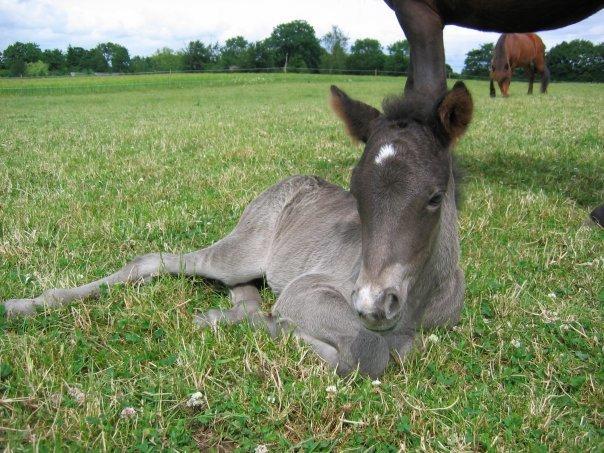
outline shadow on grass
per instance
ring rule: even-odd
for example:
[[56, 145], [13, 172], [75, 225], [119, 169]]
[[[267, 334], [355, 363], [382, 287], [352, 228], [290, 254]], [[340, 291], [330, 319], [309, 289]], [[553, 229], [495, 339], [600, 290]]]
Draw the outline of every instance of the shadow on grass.
[[[463, 174], [466, 183], [475, 182], [479, 184], [500, 184], [511, 189], [534, 191], [543, 190], [546, 194], [557, 195], [571, 199], [582, 207], [592, 209], [604, 202], [604, 172], [596, 163], [587, 161], [583, 162], [569, 157], [559, 156], [548, 159], [537, 157], [498, 153], [481, 156], [460, 153], [458, 162]], [[335, 168], [348, 169], [356, 164], [357, 158], [335, 159], [334, 164]]]
[[558, 195], [572, 199], [580, 206], [587, 208], [592, 208], [604, 202], [604, 173], [594, 162], [582, 162], [566, 156], [558, 156], [547, 159], [536, 157], [497, 153], [483, 156], [469, 155], [461, 155], [460, 164], [466, 176], [466, 182], [483, 182], [491, 184], [501, 184], [509, 188], [532, 191], [542, 190], [547, 194]]

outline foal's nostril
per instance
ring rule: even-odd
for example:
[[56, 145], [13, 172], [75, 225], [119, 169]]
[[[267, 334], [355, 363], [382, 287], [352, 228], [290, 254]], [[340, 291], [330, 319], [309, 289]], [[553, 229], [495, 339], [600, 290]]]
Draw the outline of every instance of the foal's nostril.
[[401, 308], [401, 303], [399, 297], [393, 292], [390, 291], [385, 294], [384, 301], [384, 312], [387, 319], [391, 319], [397, 316]]

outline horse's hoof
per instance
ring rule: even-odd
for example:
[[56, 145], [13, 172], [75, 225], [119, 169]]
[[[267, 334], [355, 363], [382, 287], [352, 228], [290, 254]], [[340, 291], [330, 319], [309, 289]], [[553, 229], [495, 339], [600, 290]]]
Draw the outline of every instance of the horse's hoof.
[[590, 213], [590, 217], [593, 222], [600, 227], [604, 228], [604, 203], [596, 208]]
[[22, 316], [31, 316], [36, 314], [36, 307], [34, 299], [12, 299], [4, 302], [3, 306], [7, 317]]

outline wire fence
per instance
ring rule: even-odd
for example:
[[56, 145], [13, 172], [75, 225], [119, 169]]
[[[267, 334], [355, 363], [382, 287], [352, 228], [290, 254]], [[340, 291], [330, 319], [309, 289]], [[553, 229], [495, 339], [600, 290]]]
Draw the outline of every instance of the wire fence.
[[[193, 85], [202, 84], [206, 86], [219, 86], [274, 82], [287, 80], [286, 75], [291, 74], [303, 74], [311, 77], [316, 75], [329, 76], [344, 76], [348, 75], [382, 77], [405, 77], [409, 74], [405, 71], [397, 71], [377, 69], [354, 69], [324, 68], [320, 69], [272, 67], [257, 67], [255, 68], [218, 68], [191, 70], [138, 72], [134, 73], [72, 73], [68, 75], [57, 75], [37, 77], [9, 77], [0, 79], [0, 95], [58, 94], [89, 92], [102, 92], [128, 90], [136, 88], [170, 87], [177, 88], [189, 87]], [[243, 74], [255, 74], [274, 75], [271, 80], [255, 80], [247, 77], [243, 78], [222, 78], [208, 79], [185, 77], [194, 74], [228, 74], [232, 75]], [[448, 78], [453, 79], [476, 80], [488, 80], [488, 76], [483, 76], [448, 74]], [[153, 76], [165, 76], [156, 78]]]
[[[244, 68], [234, 67], [229, 68], [187, 69], [134, 72], [72, 72], [68, 74], [37, 76], [2, 77], [6, 80], [13, 80], [50, 79], [80, 77], [107, 77], [139, 75], [184, 74], [207, 73], [288, 73], [329, 74], [372, 75], [377, 76], [381, 75], [402, 76], [408, 76], [408, 71], [398, 71], [379, 69], [328, 68], [265, 67]], [[474, 75], [463, 75], [464, 78], [469, 78], [483, 80], [489, 80], [487, 75], [478, 76]], [[463, 76], [454, 72], [450, 74], [451, 78]]]

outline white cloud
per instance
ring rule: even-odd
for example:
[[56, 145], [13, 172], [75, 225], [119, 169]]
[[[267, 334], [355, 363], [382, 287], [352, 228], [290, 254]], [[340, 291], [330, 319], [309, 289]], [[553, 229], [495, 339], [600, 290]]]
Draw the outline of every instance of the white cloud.
[[[263, 39], [269, 35], [276, 24], [296, 19], [306, 19], [315, 29], [318, 36], [325, 34], [333, 24], [339, 25], [352, 40], [371, 36], [386, 45], [404, 37], [393, 13], [382, 0], [307, 0], [303, 1], [269, 0], [102, 0], [0, 0], [0, 50], [17, 40], [38, 42], [42, 48], [66, 48], [68, 44], [90, 47], [104, 41], [118, 42], [126, 46], [132, 54], [148, 55], [158, 48], [166, 46], [178, 49], [182, 48], [191, 40], [200, 39], [206, 42], [223, 41], [235, 35], [242, 35], [249, 40]], [[466, 52], [482, 43], [495, 41], [498, 34], [481, 32], [454, 27], [445, 27], [445, 44], [448, 62], [456, 69], [461, 69]], [[540, 33], [548, 48], [564, 40], [583, 38], [599, 42], [604, 41], [604, 11], [583, 22], [560, 30]]]

